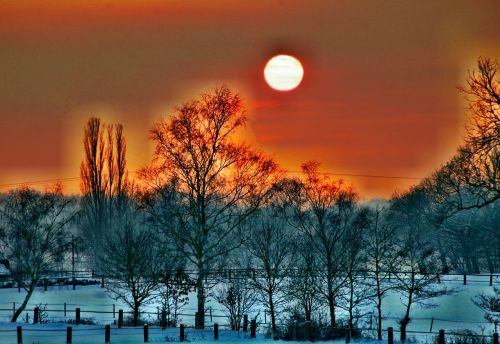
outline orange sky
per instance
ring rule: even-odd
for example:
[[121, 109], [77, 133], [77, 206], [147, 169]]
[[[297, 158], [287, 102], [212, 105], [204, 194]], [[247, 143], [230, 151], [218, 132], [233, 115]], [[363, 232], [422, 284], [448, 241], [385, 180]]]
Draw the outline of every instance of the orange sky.
[[[147, 136], [152, 122], [169, 114], [174, 106], [218, 84], [225, 84], [241, 93], [246, 102], [250, 120], [247, 131], [255, 145], [274, 156], [288, 170], [298, 170], [301, 162], [311, 159], [322, 161], [322, 169], [333, 173], [417, 177], [427, 175], [452, 155], [462, 138], [465, 104], [457, 88], [479, 55], [500, 58], [500, 6], [497, 1], [440, 0], [431, 2], [374, 0], [279, 1], [275, 0], [249, 1], [214, 0], [210, 1], [153, 0], [101, 1], [28, 1], [0, 0], [0, 176], [1, 192], [9, 188], [5, 184], [35, 180], [78, 177], [83, 123], [91, 116], [99, 116], [107, 121], [119, 121], [124, 125], [129, 147], [129, 169], [134, 170], [150, 161], [151, 149]], [[262, 70], [269, 56], [281, 52], [290, 53], [302, 60], [305, 70], [304, 82], [295, 90], [287, 93], [275, 92], [264, 83]], [[345, 177], [365, 198], [388, 197], [397, 189], [402, 190], [417, 181], [408, 180], [356, 177]], [[68, 193], [78, 191], [78, 180], [65, 182]]]

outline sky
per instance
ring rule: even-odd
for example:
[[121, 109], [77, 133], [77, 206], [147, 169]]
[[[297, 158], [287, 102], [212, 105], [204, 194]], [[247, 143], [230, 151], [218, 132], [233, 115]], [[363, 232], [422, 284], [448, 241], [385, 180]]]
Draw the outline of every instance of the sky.
[[[352, 0], [297, 1], [277, 0], [248, 1], [116, 0], [32, 1], [0, 0], [0, 191], [5, 191], [21, 182], [63, 179], [67, 193], [78, 193], [79, 165], [83, 155], [82, 142], [83, 126], [89, 117], [96, 116], [109, 123], [122, 122], [128, 145], [129, 170], [133, 171], [150, 162], [153, 144], [147, 137], [153, 123], [172, 114], [174, 107], [224, 83], [243, 97], [249, 119], [244, 137], [256, 147], [273, 156], [283, 168], [296, 172], [307, 159], [321, 161], [321, 171], [337, 174], [361, 194], [362, 199], [385, 198], [416, 183], [450, 158], [463, 140], [466, 103], [458, 89], [480, 56], [500, 58], [500, 5], [497, 0], [442, 0], [438, 1]], [[268, 86], [263, 77], [263, 68], [270, 57], [280, 53], [293, 54], [304, 65], [304, 79], [297, 89], [279, 93]], [[355, 177], [350, 175], [393, 176], [400, 178]]]

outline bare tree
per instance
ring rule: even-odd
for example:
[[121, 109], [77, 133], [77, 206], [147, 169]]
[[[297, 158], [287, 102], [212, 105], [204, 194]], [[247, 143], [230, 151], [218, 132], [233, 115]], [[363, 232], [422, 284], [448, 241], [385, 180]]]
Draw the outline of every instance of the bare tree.
[[304, 319], [305, 321], [309, 322], [313, 320], [313, 314], [320, 306], [322, 302], [321, 301], [315, 284], [316, 272], [317, 271], [315, 255], [307, 242], [301, 242], [301, 245], [296, 245], [296, 261], [295, 266], [297, 273], [289, 277], [289, 282], [287, 288], [287, 295], [291, 297], [292, 300], [296, 301], [303, 313]]
[[476, 154], [488, 153], [493, 151], [498, 153], [500, 142], [500, 64], [497, 60], [481, 57], [477, 60], [477, 70], [470, 71], [466, 82], [466, 86], [459, 89], [466, 94], [469, 104], [469, 122], [467, 126], [467, 141], [470, 145]]
[[243, 221], [258, 209], [268, 194], [273, 184], [277, 165], [272, 159], [235, 140], [236, 131], [246, 122], [240, 96], [231, 92], [227, 87], [219, 87], [211, 94], [203, 94], [200, 100], [194, 100], [179, 107], [169, 120], [156, 123], [151, 131], [151, 139], [156, 143], [152, 166], [141, 171], [140, 176], [151, 187], [158, 192], [157, 197], [164, 197], [167, 189], [174, 190], [176, 207], [169, 210], [170, 214], [165, 218], [156, 217], [163, 228], [176, 243], [176, 247], [197, 268], [197, 283], [198, 317], [196, 323], [198, 328], [204, 328], [206, 290], [205, 281], [207, 270], [213, 266], [215, 260], [241, 245], [241, 241], [234, 238], [235, 232]]
[[369, 296], [369, 291], [360, 273], [366, 269], [366, 256], [364, 248], [366, 246], [365, 242], [366, 230], [368, 226], [370, 213], [368, 208], [361, 208], [356, 210], [354, 217], [347, 230], [343, 239], [343, 249], [345, 253], [345, 270], [347, 295], [343, 295], [347, 302], [347, 306], [342, 307], [347, 310], [349, 316], [348, 321], [348, 326], [350, 337], [354, 329], [355, 321], [358, 317], [355, 314], [359, 307], [368, 302]]
[[317, 258], [319, 271], [319, 275], [316, 279], [316, 285], [320, 294], [326, 298], [329, 308], [330, 324], [333, 328], [336, 324], [335, 309], [338, 295], [346, 280], [345, 274], [341, 274], [345, 269], [346, 252], [342, 248], [343, 240], [355, 213], [355, 204], [357, 197], [350, 187], [345, 187], [342, 182], [332, 180], [326, 175], [321, 175], [318, 170], [319, 162], [309, 162], [302, 165], [303, 180], [290, 180], [285, 183], [284, 190], [291, 220], [290, 224], [299, 230], [307, 239]]
[[104, 273], [111, 278], [105, 287], [117, 298], [125, 302], [133, 310], [133, 325], [138, 326], [140, 307], [148, 303], [156, 296], [155, 292], [161, 280], [163, 263], [163, 253], [157, 245], [157, 238], [154, 232], [146, 226], [142, 226], [132, 220], [128, 220], [114, 232], [107, 235], [103, 252], [101, 265]]
[[500, 67], [499, 61], [486, 58], [478, 58], [477, 70], [469, 71], [469, 75], [465, 86], [459, 89], [466, 95], [469, 105], [466, 141], [464, 145], [459, 148], [455, 156], [435, 173], [436, 185], [444, 199], [449, 206], [451, 214], [457, 211], [483, 207], [494, 202], [500, 198], [500, 83], [499, 75]]
[[250, 236], [245, 245], [253, 256], [258, 273], [253, 276], [252, 282], [254, 288], [259, 291], [268, 310], [271, 317], [271, 329], [274, 335], [277, 331], [276, 320], [276, 312], [285, 300], [286, 295], [285, 291], [286, 285], [286, 272], [290, 270], [294, 263], [295, 249], [295, 235], [276, 206], [270, 205], [261, 211], [251, 219], [249, 225], [251, 229]]
[[106, 177], [105, 173], [106, 165], [106, 155], [103, 126], [99, 118], [91, 117], [87, 123], [84, 129], [83, 148], [84, 146], [84, 159], [81, 164], [80, 168], [82, 199], [82, 206], [85, 222], [85, 229], [87, 236], [90, 236], [93, 249], [93, 257], [100, 250], [96, 247], [102, 243], [103, 232], [106, 227], [105, 221], [106, 217]]
[[477, 208], [481, 208], [494, 202], [500, 198], [500, 152], [498, 148], [492, 149], [487, 153], [483, 152], [475, 153], [474, 148], [470, 145], [466, 145], [459, 148], [455, 156], [438, 170], [434, 175], [435, 181], [435, 187], [441, 200], [441, 204], [447, 207], [448, 211], [448, 217], [459, 211]]
[[188, 275], [182, 268], [178, 267], [172, 272], [172, 265], [164, 273], [159, 286], [159, 293], [162, 304], [162, 314], [165, 313], [165, 320], [166, 324], [162, 324], [162, 326], [171, 326], [176, 327], [179, 319], [179, 314], [189, 301], [189, 292], [194, 291], [194, 284]]
[[67, 226], [74, 217], [75, 209], [73, 205], [74, 199], [62, 196], [62, 187], [58, 184], [52, 188], [42, 193], [26, 187], [20, 188], [9, 192], [7, 196], [1, 201], [0, 210], [1, 221], [0, 234], [0, 250], [8, 261], [8, 268], [16, 280], [27, 292], [24, 301], [14, 313], [11, 321], [15, 322], [26, 306], [40, 278], [54, 267], [56, 262], [61, 259], [67, 247], [66, 232]]
[[227, 314], [231, 328], [238, 331], [240, 330], [241, 325], [244, 315], [249, 313], [255, 306], [258, 300], [258, 296], [249, 279], [243, 278], [235, 278], [228, 283], [221, 286], [215, 293], [215, 298], [220, 305], [224, 308], [224, 312]]
[[396, 245], [397, 241], [396, 233], [393, 226], [388, 225], [383, 218], [382, 211], [378, 209], [372, 212], [371, 222], [367, 232], [367, 237], [365, 251], [367, 258], [367, 264], [373, 271], [372, 279], [373, 283], [371, 287], [373, 294], [372, 299], [376, 306], [377, 310], [377, 334], [378, 340], [382, 340], [382, 301], [390, 290], [394, 289], [394, 284], [389, 281], [391, 272], [395, 265], [398, 250]]
[[128, 183], [126, 165], [126, 145], [122, 125], [105, 125], [99, 118], [91, 117], [84, 128], [83, 146], [84, 150], [84, 158], [80, 167], [82, 197], [81, 201], [82, 213], [82, 228], [86, 237], [90, 238], [90, 256], [97, 258], [101, 254], [103, 239], [113, 225], [119, 226], [126, 210]]
[[432, 306], [431, 299], [454, 292], [443, 285], [438, 284], [440, 275], [447, 273], [451, 267], [447, 265], [442, 265], [437, 251], [430, 241], [430, 237], [423, 227], [425, 223], [422, 219], [423, 215], [412, 210], [417, 209], [413, 203], [414, 199], [411, 193], [394, 196], [391, 202], [390, 216], [391, 224], [396, 226], [399, 234], [398, 239], [398, 258], [394, 263], [398, 268], [393, 271], [398, 283], [395, 289], [404, 296], [405, 313], [400, 322], [401, 326], [401, 340], [406, 340], [406, 328], [411, 319], [410, 314], [412, 305], [417, 304]]

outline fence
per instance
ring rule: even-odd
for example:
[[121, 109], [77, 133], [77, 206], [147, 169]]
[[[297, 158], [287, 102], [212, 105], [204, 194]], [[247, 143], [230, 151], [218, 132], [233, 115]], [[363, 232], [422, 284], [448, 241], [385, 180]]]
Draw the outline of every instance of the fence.
[[[10, 342], [20, 344], [33, 342], [34, 338], [37, 342], [53, 337], [57, 337], [57, 342], [64, 343], [64, 336], [67, 344], [72, 344], [74, 340], [79, 343], [103, 343], [118, 342], [126, 336], [127, 342], [133, 341], [135, 343], [155, 341], [159, 340], [170, 341], [178, 341], [183, 342], [198, 338], [206, 340], [211, 339], [217, 342], [220, 338], [225, 339], [249, 338], [254, 340], [257, 336], [257, 321], [251, 320], [249, 334], [245, 328], [243, 332], [229, 331], [220, 331], [219, 326], [216, 322], [210, 329], [199, 330], [182, 325], [175, 329], [166, 330], [160, 327], [148, 326], [119, 328], [108, 325], [101, 327], [90, 327], [82, 328], [78, 326], [68, 326], [64, 328], [24, 328], [20, 326], [10, 329], [0, 329], [0, 336]], [[407, 333], [427, 335], [426, 342], [437, 342], [437, 344], [446, 344], [446, 336], [453, 337], [457, 335], [453, 333], [446, 334], [444, 330], [439, 330], [438, 332], [426, 333], [415, 331], [407, 331]], [[484, 344], [487, 340], [493, 344], [499, 344], [498, 332], [490, 335], [457, 334], [462, 339], [454, 342], [463, 342], [464, 337], [474, 338]], [[394, 344], [395, 338], [394, 333], [403, 333], [390, 327], [383, 331], [387, 344]], [[347, 328], [336, 328], [345, 331], [345, 344], [351, 343], [350, 333]], [[407, 340], [405, 330], [405, 337], [399, 337], [402, 342]], [[312, 336], [309, 340], [315, 340]], [[58, 340], [61, 336], [61, 341]]]
[[[114, 280], [115, 276], [97, 273], [91, 270], [80, 270], [76, 271], [66, 270], [58, 270], [56, 271], [46, 271], [44, 275], [40, 280], [38, 286], [59, 285], [72, 285], [77, 286], [83, 284], [99, 284], [103, 287], [107, 280]], [[451, 273], [443, 274], [428, 272], [430, 273], [414, 273], [415, 277], [430, 275], [437, 277], [437, 283], [447, 282], [446, 283], [466, 285], [470, 284], [493, 285], [500, 285], [500, 273]], [[258, 279], [267, 277], [267, 271], [263, 269], [245, 268], [247, 269], [228, 269], [209, 270], [205, 272], [205, 277], [208, 282], [217, 282], [251, 278]], [[285, 277], [301, 277], [305, 270], [297, 269], [284, 269], [279, 271], [278, 275]], [[384, 280], [389, 280], [394, 279], [396, 274], [412, 276], [412, 271], [379, 271], [379, 273], [385, 275]], [[189, 277], [194, 278], [198, 275], [196, 270], [182, 269], [176, 271], [162, 272], [162, 276], [182, 273]], [[355, 272], [356, 279], [375, 279], [375, 271], [369, 270], [360, 270]], [[3, 276], [3, 285], [9, 287], [19, 287], [16, 282], [9, 278], [9, 276]], [[325, 271], [321, 270], [313, 270], [306, 273], [312, 273], [312, 277], [322, 277]], [[340, 272], [337, 278], [341, 279], [344, 277]]]

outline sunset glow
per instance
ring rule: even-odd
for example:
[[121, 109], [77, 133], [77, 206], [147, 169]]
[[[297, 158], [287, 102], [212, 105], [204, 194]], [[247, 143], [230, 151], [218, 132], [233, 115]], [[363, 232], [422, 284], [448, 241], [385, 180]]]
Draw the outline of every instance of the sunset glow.
[[[217, 85], [226, 85], [242, 96], [248, 120], [245, 130], [259, 149], [274, 156], [285, 170], [298, 171], [302, 162], [312, 159], [321, 161], [324, 172], [337, 173], [366, 198], [378, 197], [389, 198], [395, 191], [405, 189], [430, 173], [450, 158], [463, 140], [466, 105], [457, 87], [462, 85], [468, 70], [474, 68], [478, 56], [500, 57], [498, 1], [445, 0], [426, 5], [419, 2], [284, 1], [270, 0], [239, 2], [220, 0], [194, 2], [177, 0], [115, 1], [95, 0], [80, 2], [29, 0], [31, 1], [0, 1], [0, 181], [1, 193], [24, 182], [64, 179], [65, 193], [79, 193], [79, 168], [83, 155], [82, 143], [83, 127], [90, 116], [97, 116], [107, 123], [122, 123], [127, 140], [129, 169], [131, 173], [149, 162], [152, 150], [148, 135], [153, 122], [170, 115], [175, 108]], [[361, 175], [404, 177], [400, 178], [361, 177]]]

